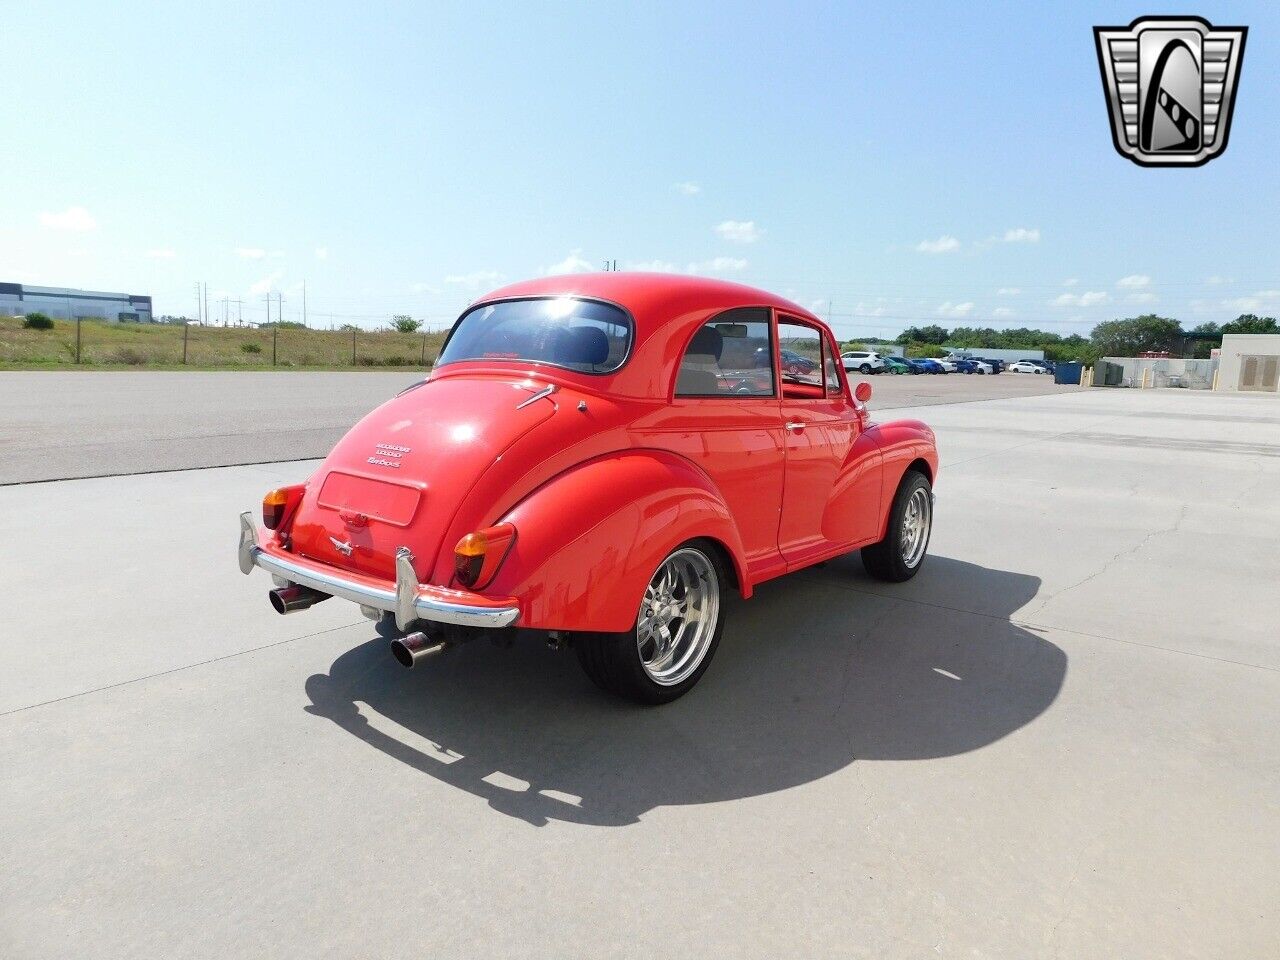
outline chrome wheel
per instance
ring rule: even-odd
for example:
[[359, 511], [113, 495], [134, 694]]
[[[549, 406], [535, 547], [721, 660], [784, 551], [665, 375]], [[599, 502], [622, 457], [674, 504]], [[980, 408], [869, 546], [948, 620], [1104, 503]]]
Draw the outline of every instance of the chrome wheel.
[[676, 551], [658, 568], [645, 592], [636, 627], [636, 644], [642, 666], [650, 679], [661, 686], [673, 686], [681, 683], [694, 673], [705, 657], [715, 635], [719, 614], [719, 583], [714, 567], [708, 558], [698, 550], [687, 547]]
[[913, 568], [919, 564], [926, 550], [931, 526], [932, 503], [929, 491], [923, 488], [918, 488], [912, 492], [903, 515], [901, 534], [901, 557], [906, 567]]

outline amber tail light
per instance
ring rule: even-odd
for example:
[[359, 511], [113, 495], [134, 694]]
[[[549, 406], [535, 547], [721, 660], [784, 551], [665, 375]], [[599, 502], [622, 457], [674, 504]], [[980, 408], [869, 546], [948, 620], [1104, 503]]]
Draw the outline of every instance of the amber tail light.
[[301, 497], [304, 489], [304, 484], [274, 489], [264, 496], [262, 504], [262, 514], [264, 526], [272, 530], [279, 529], [288, 515]]
[[515, 541], [516, 530], [510, 523], [503, 523], [468, 534], [460, 539], [455, 548], [455, 578], [462, 585], [470, 589], [481, 589], [491, 582]]

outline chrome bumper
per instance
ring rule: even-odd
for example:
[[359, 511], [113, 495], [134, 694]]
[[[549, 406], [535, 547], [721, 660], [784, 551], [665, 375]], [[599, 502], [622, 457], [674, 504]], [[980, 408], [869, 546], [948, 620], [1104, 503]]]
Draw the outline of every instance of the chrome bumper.
[[239, 566], [243, 574], [249, 574], [255, 566], [287, 581], [354, 602], [361, 606], [394, 613], [397, 626], [406, 631], [415, 620], [425, 620], [456, 625], [495, 629], [513, 625], [519, 616], [519, 607], [484, 607], [455, 602], [426, 594], [413, 569], [413, 555], [407, 547], [399, 547], [396, 557], [396, 583], [394, 589], [382, 588], [342, 578], [340, 574], [323, 570], [267, 552], [258, 543], [256, 525], [250, 512], [240, 514]]

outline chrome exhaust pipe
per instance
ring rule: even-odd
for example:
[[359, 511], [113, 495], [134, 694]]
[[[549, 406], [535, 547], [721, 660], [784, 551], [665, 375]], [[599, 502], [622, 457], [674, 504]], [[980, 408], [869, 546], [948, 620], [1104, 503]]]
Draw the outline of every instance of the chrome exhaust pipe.
[[428, 658], [444, 650], [448, 641], [433, 638], [422, 632], [413, 632], [391, 641], [391, 650], [396, 660], [406, 668], [411, 668]]
[[277, 613], [286, 614], [307, 609], [317, 603], [330, 598], [330, 595], [307, 587], [296, 584], [271, 590], [268, 594], [270, 603]]

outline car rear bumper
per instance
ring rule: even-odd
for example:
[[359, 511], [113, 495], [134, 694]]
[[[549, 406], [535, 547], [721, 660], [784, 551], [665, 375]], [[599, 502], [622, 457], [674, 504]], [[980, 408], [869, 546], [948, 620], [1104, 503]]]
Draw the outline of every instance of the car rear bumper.
[[239, 567], [247, 575], [256, 566], [283, 580], [356, 603], [366, 608], [394, 613], [398, 628], [405, 631], [416, 620], [492, 629], [512, 626], [520, 616], [519, 604], [512, 598], [489, 598], [467, 592], [418, 583], [413, 567], [413, 557], [407, 547], [398, 548], [396, 562], [397, 577], [394, 583], [338, 569], [284, 552], [273, 544], [261, 545], [252, 513], [245, 512], [240, 515]]

